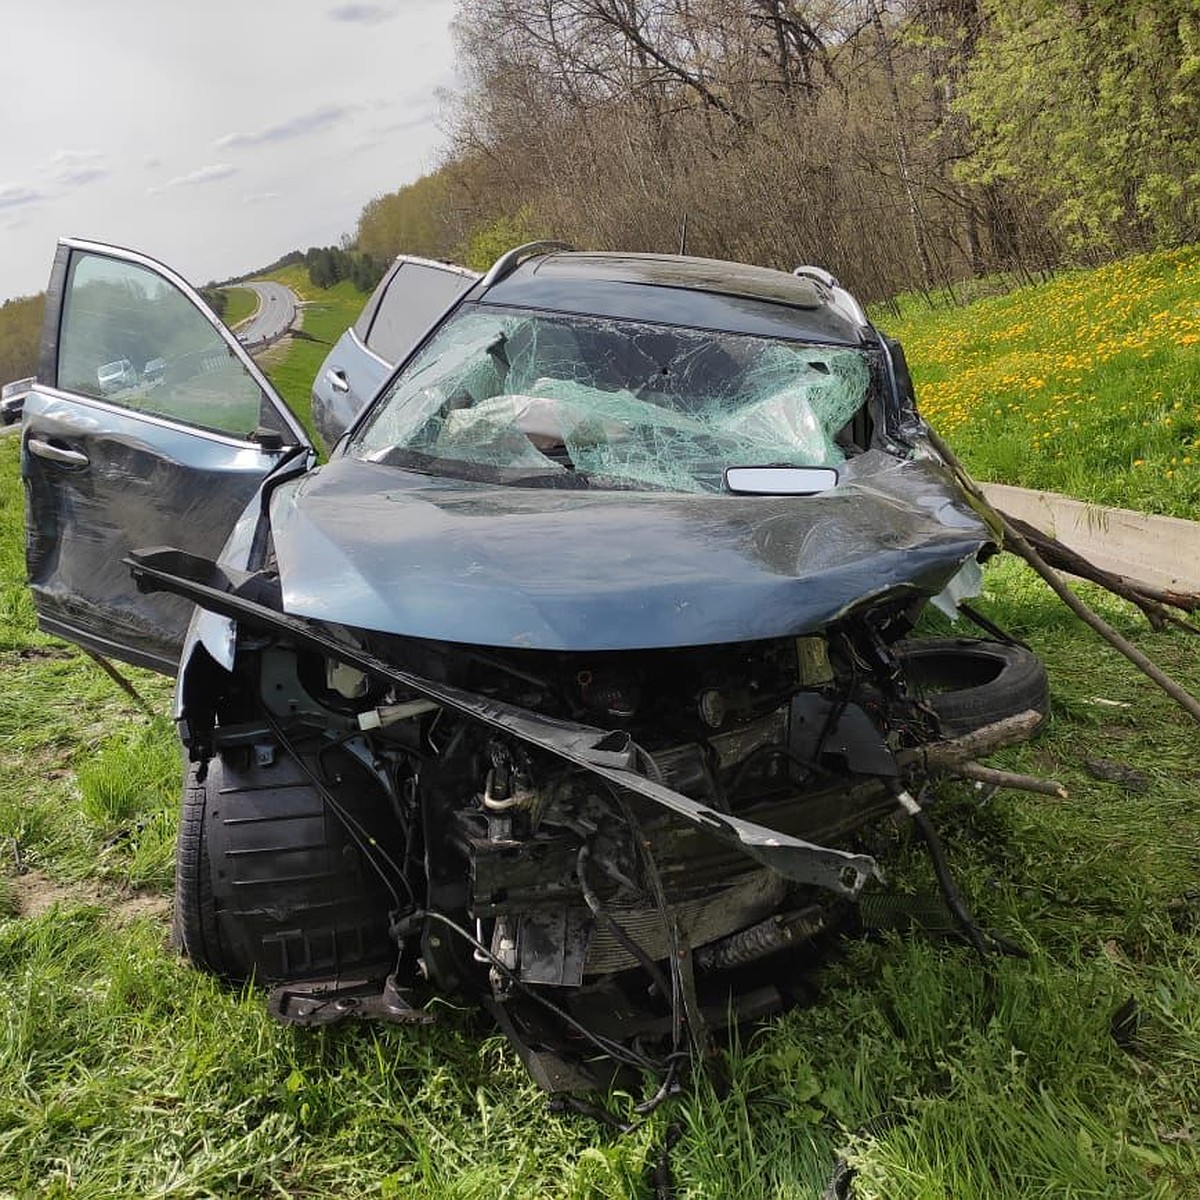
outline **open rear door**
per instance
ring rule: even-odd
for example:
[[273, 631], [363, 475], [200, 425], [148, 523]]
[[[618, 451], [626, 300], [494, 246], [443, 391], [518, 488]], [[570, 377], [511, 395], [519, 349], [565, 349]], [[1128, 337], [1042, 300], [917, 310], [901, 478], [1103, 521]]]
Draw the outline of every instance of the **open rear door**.
[[59, 243], [49, 286], [37, 383], [26, 400], [22, 439], [22, 472], [27, 492], [27, 572], [42, 629], [107, 655], [174, 674], [192, 606], [177, 597], [138, 593], [123, 560], [133, 548], [168, 544], [212, 559], [218, 556], [239, 516], [270, 473], [298, 455], [311, 456], [312, 448], [301, 426], [230, 332], [180, 276], [146, 256], [110, 246], [69, 239]]

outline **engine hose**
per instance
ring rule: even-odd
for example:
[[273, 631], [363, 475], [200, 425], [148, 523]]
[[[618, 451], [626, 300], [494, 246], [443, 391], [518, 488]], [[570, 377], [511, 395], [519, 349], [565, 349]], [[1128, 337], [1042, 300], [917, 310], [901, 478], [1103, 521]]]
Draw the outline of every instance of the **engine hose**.
[[904, 811], [910, 815], [929, 853], [942, 894], [951, 913], [964, 935], [982, 959], [989, 957], [990, 948], [982, 931], [974, 920], [963, 896], [951, 874], [944, 850], [927, 814], [907, 791], [899, 793], [898, 798]]
[[589, 847], [585, 844], [580, 846], [577, 858], [577, 875], [584, 900], [592, 914], [606, 926], [620, 945], [639, 962], [650, 977], [660, 996], [666, 1001], [671, 997], [671, 991], [666, 979], [656, 964], [643, 947], [638, 944], [603, 906], [599, 898], [591, 887], [587, 877], [587, 867], [590, 857]]

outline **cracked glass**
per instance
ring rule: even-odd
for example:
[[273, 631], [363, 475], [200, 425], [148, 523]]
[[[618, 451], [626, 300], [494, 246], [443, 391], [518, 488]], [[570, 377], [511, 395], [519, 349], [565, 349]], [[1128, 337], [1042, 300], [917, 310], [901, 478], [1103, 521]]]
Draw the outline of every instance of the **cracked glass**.
[[441, 473], [508, 482], [694, 492], [720, 491], [727, 466], [838, 466], [846, 456], [845, 426], [870, 398], [874, 373], [868, 351], [634, 322], [470, 306], [446, 324], [394, 382], [360, 432], [351, 452], [362, 458]]

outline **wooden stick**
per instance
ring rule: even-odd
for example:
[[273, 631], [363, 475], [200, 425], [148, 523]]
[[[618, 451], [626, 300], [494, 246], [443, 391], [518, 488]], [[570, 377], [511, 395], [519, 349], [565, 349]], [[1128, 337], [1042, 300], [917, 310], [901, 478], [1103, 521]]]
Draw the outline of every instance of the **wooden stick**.
[[969, 761], [945, 768], [942, 773], [957, 776], [992, 785], [1056, 797], [1062, 799], [1068, 798], [1068, 791], [1064, 786], [1054, 780], [996, 769], [973, 761]]
[[1177, 616], [1170, 608], [1175, 608], [1190, 613], [1200, 607], [1200, 595], [1171, 591], [1103, 569], [1058, 540], [1024, 521], [997, 510], [1000, 516], [1028, 541], [1050, 566], [1095, 583], [1116, 595], [1138, 606], [1152, 622], [1167, 622], [1200, 635], [1200, 628]]
[[134, 703], [144, 714], [152, 718], [156, 716], [156, 710], [139, 694], [134, 686], [108, 659], [87, 647], [81, 647], [84, 651]]
[[1200, 702], [1165, 673], [1151, 660], [1085, 604], [1045, 562], [1025, 538], [989, 503], [950, 448], [934, 430], [928, 429], [929, 441], [955, 474], [960, 484], [981, 507], [981, 511], [998, 521], [1003, 531], [1005, 544], [1026, 561], [1043, 579], [1069, 609], [1152, 680], [1200, 725]]
[[895, 756], [897, 764], [903, 769], [914, 768], [926, 772], [943, 771], [990, 753], [1005, 746], [1025, 741], [1031, 737], [1043, 720], [1042, 714], [1030, 709], [952, 739], [898, 751]]

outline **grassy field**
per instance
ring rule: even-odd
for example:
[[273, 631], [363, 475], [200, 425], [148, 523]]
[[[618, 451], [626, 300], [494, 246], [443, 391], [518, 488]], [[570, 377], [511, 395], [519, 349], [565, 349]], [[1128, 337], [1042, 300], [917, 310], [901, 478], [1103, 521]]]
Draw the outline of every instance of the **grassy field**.
[[227, 298], [225, 311], [222, 318], [227, 327], [233, 328], [246, 319], [254, 314], [258, 306], [258, 297], [251, 289], [240, 287], [231, 287], [223, 289]]
[[[855, 1196], [917, 1198], [1200, 1197], [1200, 760], [1195, 729], [1139, 675], [1095, 641], [1017, 562], [989, 567], [982, 607], [1046, 658], [1054, 688], [1047, 731], [1003, 758], [1004, 766], [1054, 776], [1071, 789], [1068, 801], [1002, 792], [985, 799], [963, 784], [941, 788], [931, 813], [981, 919], [1031, 951], [983, 966], [958, 943], [892, 937], [850, 943], [819, 971], [813, 1003], [759, 1028], [729, 1052], [729, 1091], [704, 1078], [626, 1137], [550, 1110], [503, 1043], [470, 1013], [439, 1005], [430, 1029], [363, 1026], [300, 1033], [270, 1022], [260, 995], [226, 990], [180, 963], [166, 946], [178, 756], [166, 719], [145, 717], [82, 655], [37, 634], [23, 582], [16, 443], [0, 439], [0, 1196], [654, 1197], [653, 1166], [672, 1122], [684, 1133], [670, 1156], [679, 1196], [745, 1200], [819, 1197], [840, 1152], [858, 1169]], [[1194, 690], [1200, 689], [1200, 641], [1177, 631], [1150, 633], [1130, 609], [1088, 591], [1105, 614]], [[1122, 500], [1176, 511], [1174, 485], [1161, 469], [1139, 476], [1131, 461], [1105, 481]], [[985, 404], [962, 391], [960, 425], [939, 421], [978, 468], [989, 461]], [[926, 892], [934, 886], [923, 857], [896, 831], [897, 886]], [[1091, 756], [1129, 763], [1145, 775], [1144, 791], [1095, 780], [1084, 766]], [[927, 332], [914, 314], [903, 331], [919, 374], [935, 385], [938, 359], [920, 346], [950, 334]], [[137, 685], [156, 713], [169, 711], [169, 684], [135, 672]], [[979, 334], [1000, 365], [1014, 352], [997, 334]], [[1097, 406], [1123, 402], [1093, 367]], [[297, 404], [308, 397], [285, 371], [278, 380]], [[929, 330], [970, 317], [936, 313]]]
[[1200, 245], [1121, 261], [1095, 271], [1064, 273], [1046, 284], [932, 312], [923, 298], [905, 298], [898, 317], [880, 312], [879, 324], [904, 342], [923, 411], [979, 478], [1059, 491], [1085, 499], [1194, 518], [1200, 515]]

